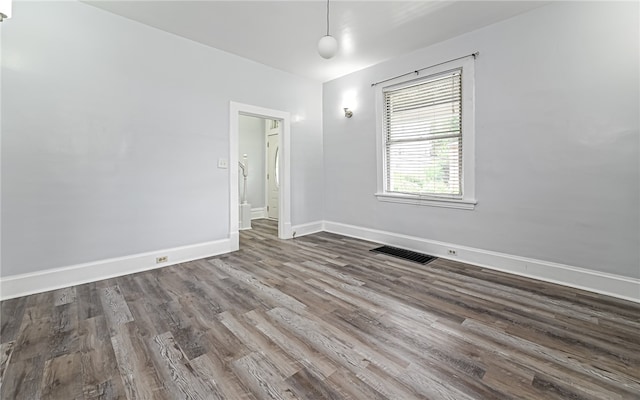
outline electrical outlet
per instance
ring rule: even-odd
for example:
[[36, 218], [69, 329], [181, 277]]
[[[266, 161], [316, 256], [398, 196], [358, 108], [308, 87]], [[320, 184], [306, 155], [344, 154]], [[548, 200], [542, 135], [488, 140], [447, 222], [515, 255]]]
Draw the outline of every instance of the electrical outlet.
[[448, 249], [448, 254], [451, 255], [456, 256], [457, 254], [456, 250], [452, 249]]
[[168, 256], [160, 256], [162, 257], [158, 257], [156, 258], [156, 262], [157, 264], [161, 263], [164, 263], [168, 261]]

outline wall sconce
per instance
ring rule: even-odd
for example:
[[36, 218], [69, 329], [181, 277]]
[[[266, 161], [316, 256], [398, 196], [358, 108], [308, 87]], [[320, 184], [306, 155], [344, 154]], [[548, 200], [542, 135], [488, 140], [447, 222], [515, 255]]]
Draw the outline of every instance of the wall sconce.
[[345, 118], [352, 118], [354, 110], [358, 108], [357, 94], [356, 90], [352, 89], [343, 92], [342, 97], [341, 106], [343, 109]]
[[12, 10], [12, 0], [0, 0], [0, 21], [1, 23], [4, 19], [8, 19], [11, 18]]

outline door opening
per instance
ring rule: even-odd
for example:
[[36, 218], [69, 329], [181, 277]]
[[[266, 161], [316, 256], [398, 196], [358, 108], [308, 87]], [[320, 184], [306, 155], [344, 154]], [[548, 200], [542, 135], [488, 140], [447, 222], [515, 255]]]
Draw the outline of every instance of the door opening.
[[239, 120], [241, 115], [251, 116], [265, 119], [267, 126], [271, 126], [270, 121], [279, 128], [277, 135], [266, 135], [268, 137], [273, 136], [272, 140], [274, 148], [273, 157], [273, 170], [270, 175], [273, 184], [272, 197], [268, 188], [266, 199], [271, 212], [272, 207], [268, 200], [273, 197], [274, 213], [266, 216], [278, 220], [278, 237], [282, 239], [292, 238], [291, 220], [290, 185], [290, 113], [282, 111], [269, 109], [235, 102], [230, 102], [230, 138], [229, 159], [231, 168], [229, 168], [230, 178], [229, 184], [230, 188], [229, 195], [229, 224], [230, 238], [232, 242], [232, 248], [239, 249], [239, 210], [240, 206], [239, 185], [239, 170], [238, 166], [241, 159], [239, 152]]

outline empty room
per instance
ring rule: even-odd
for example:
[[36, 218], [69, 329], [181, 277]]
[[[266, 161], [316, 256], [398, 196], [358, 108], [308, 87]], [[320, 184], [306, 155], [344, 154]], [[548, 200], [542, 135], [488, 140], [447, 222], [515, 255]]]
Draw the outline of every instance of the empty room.
[[0, 399], [312, 399], [451, 399], [640, 399], [640, 1], [55, 1], [0, 0]]

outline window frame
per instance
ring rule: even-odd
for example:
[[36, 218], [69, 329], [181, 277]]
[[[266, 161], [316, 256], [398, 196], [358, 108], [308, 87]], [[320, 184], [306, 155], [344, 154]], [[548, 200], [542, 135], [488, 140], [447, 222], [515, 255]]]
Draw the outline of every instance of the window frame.
[[[466, 58], [445, 63], [422, 70], [414, 75], [396, 78], [388, 81], [383, 85], [377, 85], [375, 90], [376, 102], [377, 161], [377, 190], [375, 194], [378, 201], [473, 210], [477, 202], [475, 195], [475, 89], [474, 58], [471, 56]], [[462, 167], [461, 180], [462, 196], [451, 196], [425, 195], [391, 192], [387, 191], [387, 173], [384, 97], [384, 91], [415, 85], [432, 77], [455, 69], [461, 69], [462, 99]]]

